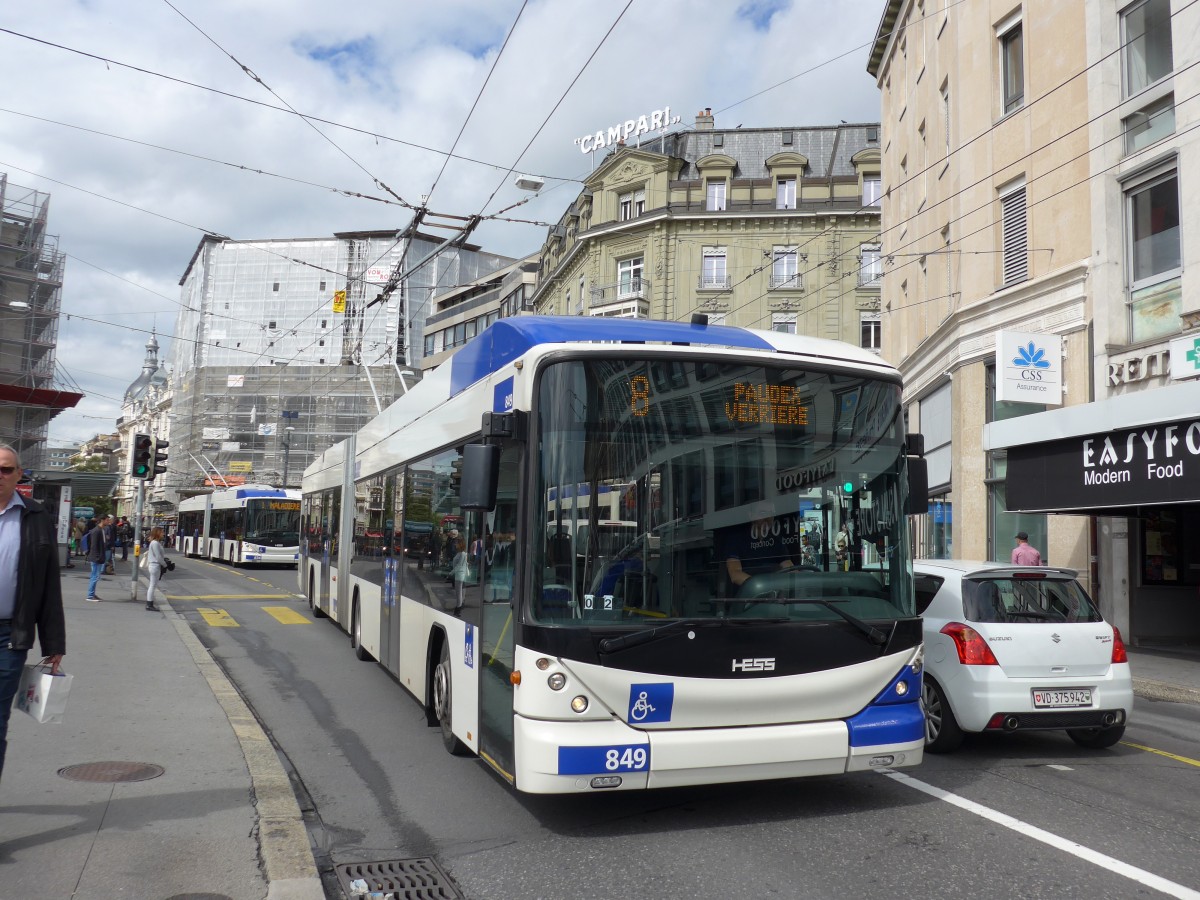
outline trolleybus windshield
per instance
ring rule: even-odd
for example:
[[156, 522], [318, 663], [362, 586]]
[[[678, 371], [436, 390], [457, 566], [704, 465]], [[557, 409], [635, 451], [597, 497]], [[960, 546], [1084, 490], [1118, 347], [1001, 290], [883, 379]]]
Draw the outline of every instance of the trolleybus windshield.
[[[888, 621], [916, 614], [907, 564], [906, 479], [899, 383], [835, 371], [676, 359], [592, 359], [551, 363], [540, 373], [537, 408], [537, 495], [548, 510], [537, 525], [530, 620], [542, 625], [615, 625], [652, 628], [673, 620], [824, 622], [841, 620]], [[616, 526], [605, 528], [600, 517], [613, 513], [578, 499], [598, 496], [617, 491]]]

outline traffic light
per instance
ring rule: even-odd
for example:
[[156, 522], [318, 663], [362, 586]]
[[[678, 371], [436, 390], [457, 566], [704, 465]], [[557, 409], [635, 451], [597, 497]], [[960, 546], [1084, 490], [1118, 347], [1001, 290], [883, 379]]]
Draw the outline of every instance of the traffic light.
[[153, 478], [158, 475], [167, 473], [167, 450], [170, 444], [167, 440], [156, 438], [153, 443], [152, 454], [152, 471], [148, 477]]
[[146, 480], [153, 477], [153, 440], [149, 434], [137, 433], [133, 437], [133, 442], [130, 463], [130, 473], [133, 478]]

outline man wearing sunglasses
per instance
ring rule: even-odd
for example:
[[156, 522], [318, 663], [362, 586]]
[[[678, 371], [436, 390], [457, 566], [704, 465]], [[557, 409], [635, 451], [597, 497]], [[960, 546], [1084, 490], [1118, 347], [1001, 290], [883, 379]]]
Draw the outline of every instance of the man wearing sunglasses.
[[0, 444], [0, 770], [2, 774], [7, 741], [8, 721], [24, 664], [36, 632], [41, 651], [51, 665], [51, 673], [57, 673], [65, 650], [65, 631], [56, 536], [52, 517], [38, 502], [22, 497], [16, 490], [22, 471], [18, 454], [10, 445]]

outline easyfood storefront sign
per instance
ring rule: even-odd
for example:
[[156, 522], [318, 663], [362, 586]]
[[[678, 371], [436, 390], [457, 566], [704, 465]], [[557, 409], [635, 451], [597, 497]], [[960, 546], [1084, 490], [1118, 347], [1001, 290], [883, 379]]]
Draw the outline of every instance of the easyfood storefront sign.
[[1009, 447], [1006, 481], [1007, 504], [1010, 511], [1037, 511], [1118, 507], [1200, 501], [1200, 418], [1191, 418], [1043, 443]]

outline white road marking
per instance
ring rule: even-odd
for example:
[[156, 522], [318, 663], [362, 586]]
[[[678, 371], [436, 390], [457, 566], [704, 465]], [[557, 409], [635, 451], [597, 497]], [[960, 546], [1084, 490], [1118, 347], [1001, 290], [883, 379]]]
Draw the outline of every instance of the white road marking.
[[1055, 770], [1062, 771], [1073, 771], [1074, 769], [1068, 766], [1057, 764], [1048, 764], [1047, 767]]
[[898, 772], [884, 771], [887, 777], [1002, 826], [1044, 843], [1053, 848], [1067, 853], [1169, 896], [1189, 900], [1200, 900], [1200, 892], [1175, 883], [1155, 874], [1123, 862], [1063, 837], [1044, 830], [1003, 813]]

